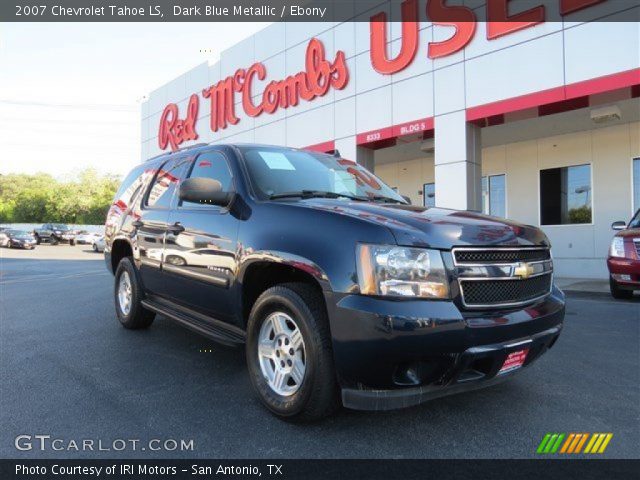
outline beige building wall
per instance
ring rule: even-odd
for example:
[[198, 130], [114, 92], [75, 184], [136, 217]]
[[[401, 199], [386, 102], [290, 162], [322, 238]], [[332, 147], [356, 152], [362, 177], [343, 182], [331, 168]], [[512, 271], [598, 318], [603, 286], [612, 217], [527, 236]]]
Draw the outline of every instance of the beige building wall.
[[[541, 169], [587, 164], [591, 165], [591, 177], [593, 223], [586, 225], [563, 225], [542, 227], [552, 242], [557, 275], [593, 278], [607, 278], [606, 256], [613, 233], [609, 225], [616, 220], [629, 220], [633, 212], [632, 171], [632, 159], [640, 156], [640, 121], [607, 127], [600, 127], [584, 131], [482, 148], [482, 175], [506, 174], [506, 207], [507, 217], [523, 223], [539, 226], [539, 173]], [[397, 187], [401, 194], [409, 196], [415, 205], [422, 205], [421, 185], [434, 181], [434, 163], [432, 154], [425, 154], [417, 149], [418, 142], [411, 150], [404, 146], [375, 152], [375, 173], [391, 186]], [[420, 158], [405, 158], [418, 155]]]

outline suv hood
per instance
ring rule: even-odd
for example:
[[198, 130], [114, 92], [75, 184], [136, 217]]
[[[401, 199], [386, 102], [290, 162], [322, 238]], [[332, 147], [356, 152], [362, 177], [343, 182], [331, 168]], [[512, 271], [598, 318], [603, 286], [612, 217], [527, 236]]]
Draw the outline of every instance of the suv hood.
[[514, 246], [550, 246], [547, 236], [538, 228], [499, 218], [467, 211], [461, 211], [438, 208], [430, 208], [407, 205], [321, 199], [300, 200], [297, 205], [314, 209], [328, 210], [337, 215], [343, 215], [385, 226], [391, 231], [399, 245], [408, 246], [418, 246], [443, 249], [449, 249], [455, 246], [483, 246], [487, 245]]
[[620, 237], [625, 237], [623, 238], [629, 237], [633, 238], [636, 237], [640, 238], [640, 228], [634, 228], [630, 229], [627, 229], [619, 231], [615, 236]]

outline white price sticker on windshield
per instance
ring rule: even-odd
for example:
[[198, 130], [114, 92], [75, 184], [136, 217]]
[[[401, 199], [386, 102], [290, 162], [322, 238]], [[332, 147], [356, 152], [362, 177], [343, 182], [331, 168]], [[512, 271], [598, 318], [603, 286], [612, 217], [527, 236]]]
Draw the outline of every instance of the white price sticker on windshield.
[[277, 152], [258, 152], [268, 167], [272, 170], [290, 170], [294, 171], [296, 169], [293, 165], [283, 153]]

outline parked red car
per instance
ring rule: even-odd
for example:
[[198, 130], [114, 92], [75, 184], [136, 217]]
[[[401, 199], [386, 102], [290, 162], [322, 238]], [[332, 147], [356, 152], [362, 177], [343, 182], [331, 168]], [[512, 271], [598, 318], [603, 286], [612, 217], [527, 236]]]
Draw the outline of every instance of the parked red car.
[[640, 290], [640, 208], [632, 218], [628, 225], [623, 221], [617, 221], [612, 224], [612, 229], [620, 231], [614, 237], [612, 241], [607, 262], [608, 269], [610, 274], [610, 287], [611, 295], [615, 298], [632, 298], [634, 290]]

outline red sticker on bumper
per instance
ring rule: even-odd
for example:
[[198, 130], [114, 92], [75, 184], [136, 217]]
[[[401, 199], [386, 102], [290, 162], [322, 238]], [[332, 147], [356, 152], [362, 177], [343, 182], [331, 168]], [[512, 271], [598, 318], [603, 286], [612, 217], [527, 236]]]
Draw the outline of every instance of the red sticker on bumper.
[[512, 352], [508, 355], [498, 373], [500, 374], [520, 368], [524, 363], [529, 350], [530, 349], [525, 349]]

